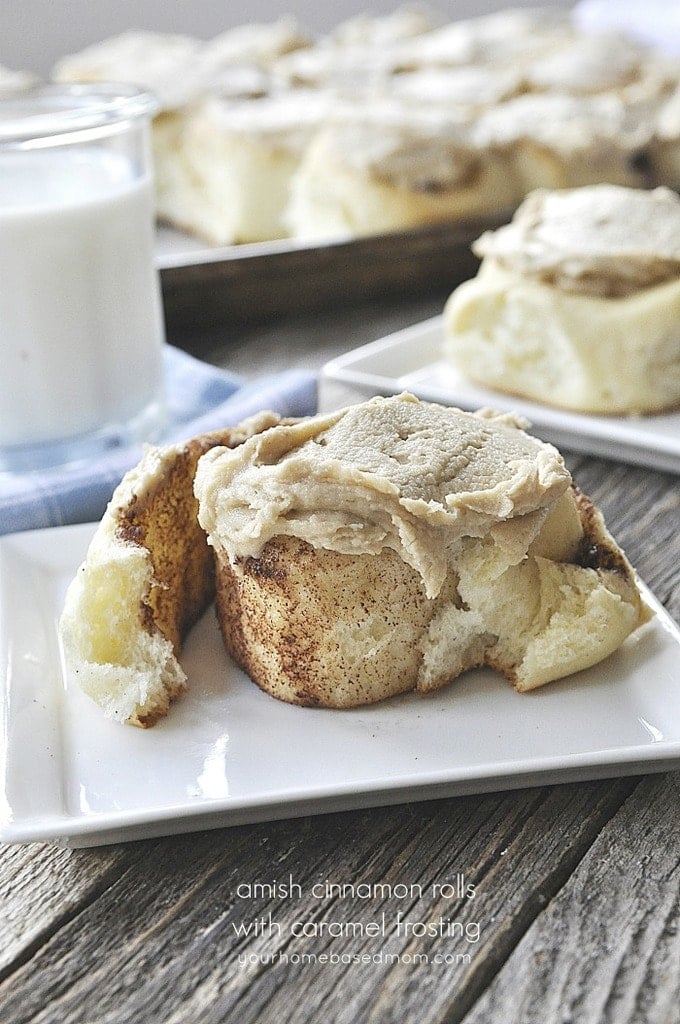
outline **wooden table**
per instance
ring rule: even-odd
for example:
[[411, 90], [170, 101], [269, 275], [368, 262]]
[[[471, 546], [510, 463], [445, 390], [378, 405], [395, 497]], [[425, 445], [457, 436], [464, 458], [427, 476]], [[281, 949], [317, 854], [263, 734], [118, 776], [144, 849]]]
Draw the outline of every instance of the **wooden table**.
[[[669, 1024], [680, 1020], [680, 773], [537, 788], [325, 815], [86, 850], [37, 845], [0, 848], [0, 1021], [66, 1024], [189, 1024], [228, 1021], [418, 1022], [422, 1024], [568, 1024], [642, 1022]], [[440, 311], [443, 294], [410, 301], [391, 300], [232, 329], [170, 331], [170, 340], [249, 376], [290, 365], [318, 367], [331, 356]], [[639, 571], [677, 621], [680, 617], [680, 478], [565, 452], [578, 484], [600, 504], [612, 530]], [[374, 935], [384, 912], [386, 921], [408, 921], [401, 934]], [[417, 933], [454, 916], [453, 935]], [[338, 923], [355, 924], [356, 936], [335, 936]], [[290, 934], [297, 921], [308, 937]]]

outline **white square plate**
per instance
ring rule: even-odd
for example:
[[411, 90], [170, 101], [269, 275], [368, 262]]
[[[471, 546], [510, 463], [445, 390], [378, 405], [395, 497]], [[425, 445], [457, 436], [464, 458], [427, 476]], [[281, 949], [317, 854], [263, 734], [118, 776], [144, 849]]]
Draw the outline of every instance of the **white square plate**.
[[227, 658], [211, 609], [189, 636], [183, 657], [191, 688], [164, 720], [148, 731], [111, 723], [67, 678], [60, 655], [57, 627], [65, 590], [85, 554], [95, 526], [83, 525], [22, 533], [0, 538], [0, 678], [3, 720], [1, 839], [10, 842], [49, 841], [84, 846], [299, 815], [540, 784], [664, 770], [680, 764], [680, 631], [652, 596], [648, 596], [657, 615], [602, 665], [523, 696], [490, 670], [470, 672], [446, 689], [430, 696], [404, 695], [368, 708], [340, 711], [292, 707], [264, 694]]
[[465, 380], [442, 355], [444, 333], [442, 317], [438, 316], [356, 349], [327, 363], [322, 370], [320, 388], [320, 405], [324, 411], [377, 394], [386, 395], [409, 391], [423, 399], [470, 410], [486, 407], [520, 413], [530, 421], [532, 433], [558, 446], [680, 474], [680, 411], [660, 415], [631, 417], [595, 416], [569, 412], [479, 387]]

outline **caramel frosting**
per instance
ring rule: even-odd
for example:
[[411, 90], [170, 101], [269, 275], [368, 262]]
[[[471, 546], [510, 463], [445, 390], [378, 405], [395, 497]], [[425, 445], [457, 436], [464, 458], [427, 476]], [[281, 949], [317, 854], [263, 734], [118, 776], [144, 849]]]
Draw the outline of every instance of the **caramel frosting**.
[[202, 44], [199, 39], [179, 34], [166, 34], [144, 31], [129, 31], [94, 44], [77, 53], [62, 58], [53, 69], [52, 77], [57, 81], [74, 82], [103, 81], [120, 81], [133, 83], [154, 93], [162, 109], [170, 110], [192, 102], [200, 91], [201, 85], [196, 65]]
[[569, 474], [557, 449], [526, 434], [515, 417], [484, 412], [474, 414], [419, 401], [408, 393], [389, 398], [377, 398], [336, 412], [269, 429], [236, 449], [217, 448], [200, 459], [195, 481], [200, 522], [213, 544], [225, 550], [236, 567], [244, 559], [258, 556], [271, 537], [291, 535], [315, 546], [347, 554], [377, 554], [390, 547], [421, 576], [428, 597], [440, 593], [464, 537], [490, 537], [504, 565], [518, 564], [539, 532], [551, 507], [570, 485]]
[[538, 190], [529, 195], [518, 209], [511, 223], [493, 232], [486, 232], [473, 245], [474, 252], [480, 257], [515, 273], [553, 285], [565, 291], [602, 296], [621, 296], [680, 277], [680, 198], [668, 189], [661, 187], [648, 191], [609, 185], [595, 185], [577, 189], [556, 191]]
[[227, 30], [207, 42], [187, 35], [139, 31], [130, 31], [107, 39], [61, 59], [52, 71], [55, 80], [80, 82], [109, 80], [132, 82], [153, 92], [163, 110], [172, 110], [188, 105], [209, 92], [232, 92], [235, 70], [266, 73], [279, 56], [311, 45], [311, 38], [305, 35], [292, 18], [282, 18], [272, 23], [243, 25]]
[[228, 29], [207, 42], [201, 49], [200, 60], [204, 73], [217, 72], [225, 68], [240, 66], [251, 66], [267, 71], [276, 59], [282, 55], [312, 46], [312, 37], [301, 28], [293, 17], [288, 16], [269, 23], [248, 23]]
[[331, 45], [343, 47], [378, 47], [388, 45], [400, 40], [416, 37], [428, 32], [436, 26], [431, 14], [427, 10], [413, 7], [404, 7], [385, 15], [377, 15], [361, 14], [350, 18], [336, 26], [332, 32], [322, 40], [322, 45]]
[[321, 44], [284, 55], [274, 62], [272, 71], [275, 80], [291, 87], [333, 87], [348, 92], [360, 92], [391, 73], [395, 65], [396, 58], [393, 48], [389, 46], [381, 48], [363, 46], [345, 47]]
[[521, 145], [528, 139], [564, 155], [582, 153], [609, 143], [614, 143], [624, 150], [632, 151], [643, 139], [630, 122], [630, 113], [625, 103], [612, 94], [583, 97], [554, 92], [521, 95], [507, 100], [483, 113], [475, 130], [477, 140], [482, 145], [506, 147]]
[[468, 182], [478, 173], [482, 152], [472, 139], [472, 120], [467, 111], [461, 110], [458, 116], [449, 109], [425, 108], [418, 104], [410, 105], [401, 100], [377, 99], [363, 106], [349, 103], [335, 109], [324, 128], [324, 141], [329, 152], [340, 164], [360, 171], [368, 176], [406, 190], [429, 192], [440, 192]]
[[294, 86], [333, 86], [348, 92], [356, 92], [369, 86], [391, 71], [397, 59], [398, 47], [401, 42], [427, 33], [434, 23], [425, 11], [405, 8], [386, 16], [359, 15], [342, 23], [330, 34], [320, 39], [316, 45], [281, 56], [274, 65], [276, 79]]
[[406, 101], [476, 109], [506, 100], [521, 90], [522, 82], [520, 74], [512, 69], [499, 69], [482, 65], [471, 65], [463, 67], [443, 68], [425, 68], [393, 74], [383, 83], [393, 95]]
[[658, 111], [656, 120], [655, 133], [660, 139], [676, 141], [680, 136], [680, 85], [665, 100]]
[[251, 136], [266, 140], [268, 144], [293, 153], [300, 153], [308, 143], [311, 135], [325, 119], [333, 99], [323, 91], [301, 89], [282, 92], [266, 93], [260, 96], [244, 96], [230, 95], [211, 96], [204, 100], [195, 117], [196, 130], [200, 129], [245, 137]]
[[548, 9], [516, 9], [504, 10], [481, 16], [454, 21], [410, 41], [404, 41], [399, 47], [399, 65], [405, 69], [426, 66], [451, 66], [467, 64], [500, 64], [513, 65], [534, 59], [573, 39], [576, 33], [566, 12]]
[[646, 63], [648, 51], [632, 40], [614, 32], [579, 36], [533, 62], [527, 71], [527, 79], [532, 89], [562, 91], [574, 94], [591, 94], [625, 88], [642, 74]]

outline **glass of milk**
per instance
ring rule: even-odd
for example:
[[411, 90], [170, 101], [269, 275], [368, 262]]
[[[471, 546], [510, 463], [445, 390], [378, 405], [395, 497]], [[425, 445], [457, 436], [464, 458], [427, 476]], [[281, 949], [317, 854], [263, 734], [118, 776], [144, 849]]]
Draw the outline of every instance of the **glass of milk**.
[[164, 421], [163, 365], [164, 331], [158, 274], [154, 264], [154, 207], [149, 125], [157, 104], [150, 95], [120, 84], [48, 86], [0, 101], [0, 472], [22, 473], [99, 455], [109, 447], [157, 438]]

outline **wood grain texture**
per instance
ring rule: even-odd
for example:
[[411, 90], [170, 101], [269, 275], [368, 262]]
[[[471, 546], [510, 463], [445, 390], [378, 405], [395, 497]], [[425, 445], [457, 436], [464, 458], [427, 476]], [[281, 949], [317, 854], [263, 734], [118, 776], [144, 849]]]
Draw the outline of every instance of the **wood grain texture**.
[[[70, 1024], [188, 1020], [259, 1020], [266, 1008], [267, 1018], [306, 1021], [325, 1008], [336, 1021], [401, 1020], [404, 1007], [414, 1011], [425, 1000], [430, 1021], [444, 1015], [453, 1000], [464, 1006], [475, 998], [635, 784], [633, 779], [613, 783], [531, 790], [294, 821], [120, 847], [117, 875], [94, 902], [89, 902], [0, 986], [0, 1018], [3, 1024], [68, 1020]], [[332, 884], [352, 882], [421, 886], [410, 898], [377, 895], [372, 899], [313, 898], [312, 885], [328, 881]], [[384, 911], [389, 925], [388, 936], [296, 936], [290, 933], [294, 922], [363, 923], [379, 919]], [[479, 927], [479, 940], [397, 934], [393, 925], [400, 910], [408, 921], [436, 922], [440, 917]], [[296, 961], [294, 954], [372, 956], [382, 951], [401, 957], [396, 964], [327, 964]], [[287, 880], [292, 875], [303, 897], [271, 898], [267, 892], [239, 899], [238, 885]], [[432, 896], [432, 884], [450, 882], [460, 873], [477, 885], [470, 901]], [[272, 927], [246, 937], [237, 934], [241, 927], [271, 915]], [[436, 953], [470, 954], [470, 959], [454, 965], [433, 963]], [[309, 996], [302, 1002], [296, 996], [303, 985]]]
[[6, 977], [52, 934], [60, 928], [87, 903], [93, 901], [115, 876], [121, 861], [121, 850], [70, 851], [40, 844], [32, 844], [24, 847], [0, 845], [0, 979]]
[[573, 1021], [582, 1024], [627, 1024], [641, 1021], [674, 1024], [680, 1019], [680, 774], [644, 780], [604, 829], [572, 876], [537, 919], [472, 1012], [464, 1018], [466, 1024], [481, 1024], [502, 1019], [509, 1024], [542, 1024], [547, 1020]]
[[448, 291], [444, 289], [416, 300], [407, 294], [381, 301], [362, 298], [349, 305], [341, 302], [327, 305], [314, 313], [306, 312], [265, 322], [256, 319], [237, 326], [232, 323], [198, 329], [190, 326], [175, 329], [171, 336], [175, 344], [201, 358], [221, 365], [250, 379], [262, 373], [274, 373], [292, 369], [319, 370], [328, 361], [343, 352], [348, 351], [439, 314]]

